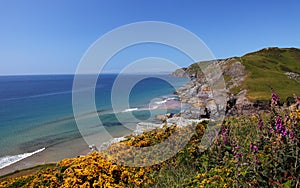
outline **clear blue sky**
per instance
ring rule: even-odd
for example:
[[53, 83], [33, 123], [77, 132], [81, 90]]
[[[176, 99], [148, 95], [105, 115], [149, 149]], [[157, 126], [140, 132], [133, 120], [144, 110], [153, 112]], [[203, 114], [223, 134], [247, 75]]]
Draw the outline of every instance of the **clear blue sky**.
[[[74, 73], [83, 54], [92, 43], [104, 34], [117, 27], [137, 21], [161, 21], [173, 23], [186, 28], [200, 37], [212, 51], [217, 58], [237, 56], [269, 46], [290, 47], [300, 47], [300, 0], [253, 0], [249, 1], [233, 0], [189, 0], [185, 1], [173, 0], [93, 0], [88, 1], [68, 0], [47, 0], [42, 1], [34, 0], [0, 0], [0, 75], [13, 74], [47, 74]], [[116, 64], [111, 66], [108, 71], [112, 71], [126, 64], [130, 60], [125, 60], [127, 56], [123, 56], [124, 61], [120, 61]]]

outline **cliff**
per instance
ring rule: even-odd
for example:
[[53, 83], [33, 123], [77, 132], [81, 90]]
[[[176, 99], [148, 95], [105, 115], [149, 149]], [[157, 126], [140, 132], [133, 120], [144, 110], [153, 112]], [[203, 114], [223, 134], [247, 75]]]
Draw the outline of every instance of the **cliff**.
[[221, 69], [220, 79], [224, 80], [226, 87], [224, 91], [226, 95], [226, 114], [249, 114], [263, 110], [268, 110], [269, 106], [269, 102], [268, 98], [271, 88], [275, 90], [282, 97], [283, 101], [287, 101], [291, 96], [293, 94], [300, 94], [300, 49], [294, 48], [266, 48], [255, 52], [249, 53], [241, 57], [236, 57], [195, 63], [186, 68], [179, 69], [172, 73], [173, 76], [184, 77], [189, 77], [190, 81], [185, 85], [176, 91], [182, 101], [182, 102], [190, 104], [190, 108], [183, 112], [183, 116], [190, 118], [198, 118], [206, 115], [205, 108], [211, 110], [213, 103], [214, 105], [215, 96], [211, 95], [211, 84], [208, 83], [206, 74], [204, 76], [203, 65], [206, 67], [214, 64]]

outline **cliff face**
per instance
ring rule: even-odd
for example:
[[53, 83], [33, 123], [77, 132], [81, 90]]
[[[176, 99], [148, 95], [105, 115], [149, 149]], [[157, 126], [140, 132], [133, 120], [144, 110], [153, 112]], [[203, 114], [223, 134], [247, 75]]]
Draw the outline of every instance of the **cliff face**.
[[[288, 48], [283, 49], [277, 48], [268, 48], [258, 51], [244, 55], [246, 56], [195, 63], [186, 68], [176, 70], [172, 75], [180, 77], [189, 77], [190, 81], [185, 85], [176, 91], [176, 92], [183, 103], [190, 104], [190, 108], [186, 109], [182, 114], [183, 117], [192, 118], [207, 117], [207, 111], [214, 113], [214, 108], [216, 97], [212, 91], [214, 86], [222, 79], [225, 83], [225, 89], [222, 91], [226, 96], [225, 108], [226, 114], [236, 115], [234, 114], [249, 114], [263, 110], [268, 110], [269, 106], [269, 98], [271, 91], [271, 86], [280, 95], [285, 97], [283, 100], [294, 94], [300, 94], [299, 76], [300, 68], [300, 49]], [[218, 82], [209, 82], [210, 78], [204, 73], [210, 65], [215, 65], [220, 69]]]
[[[190, 107], [182, 112], [182, 116], [186, 118], [190, 118], [195, 119], [203, 117], [207, 117], [212, 114], [216, 113], [216, 102], [215, 95], [212, 91], [215, 89], [212, 89], [207, 77], [203, 72], [201, 67], [203, 62], [199, 62], [188, 67], [188, 68], [175, 71], [172, 75], [182, 77], [189, 77], [190, 81], [182, 87], [177, 90], [176, 92], [183, 103], [186, 103], [190, 105]], [[242, 85], [247, 75], [245, 68], [242, 63], [233, 58], [223, 59], [204, 62], [206, 64], [205, 68], [210, 67], [210, 65], [217, 65], [221, 72], [219, 74], [218, 82], [214, 82], [212, 83], [218, 84], [219, 81], [224, 83], [224, 87], [222, 91], [218, 90], [224, 95], [223, 98], [224, 102], [218, 105], [222, 105], [219, 109], [223, 109], [226, 114], [229, 113], [229, 109], [226, 110], [227, 102], [232, 97], [231, 92]], [[248, 105], [252, 105], [245, 96], [247, 90], [243, 90], [236, 93], [235, 97], [235, 101], [238, 105], [242, 104], [244, 106]], [[241, 106], [240, 108], [234, 110], [242, 110]], [[237, 113], [230, 109], [232, 113]]]

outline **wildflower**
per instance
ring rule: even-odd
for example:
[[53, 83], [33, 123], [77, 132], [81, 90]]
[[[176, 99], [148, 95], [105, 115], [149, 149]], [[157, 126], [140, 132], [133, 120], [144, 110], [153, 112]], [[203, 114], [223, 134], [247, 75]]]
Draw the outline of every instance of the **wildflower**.
[[[296, 118], [300, 119], [300, 110], [296, 110]], [[300, 104], [300, 103], [299, 102], [299, 104]]]
[[224, 126], [222, 129], [222, 133], [223, 135], [226, 134], [227, 130]]
[[224, 144], [226, 144], [227, 140], [227, 134], [228, 128], [227, 130], [224, 126], [222, 129], [222, 135]]
[[276, 132], [281, 134], [282, 136], [286, 136], [287, 133], [285, 128], [283, 124], [282, 118], [279, 116], [278, 115], [275, 121], [275, 124]]
[[261, 119], [259, 119], [258, 124], [258, 128], [261, 132], [263, 128], [263, 123]]
[[258, 147], [255, 145], [254, 144], [253, 148], [256, 153], [258, 151]]
[[281, 131], [279, 130], [281, 130], [283, 126], [281, 117], [279, 116], [278, 115], [275, 121], [276, 131], [279, 132]]
[[286, 136], [287, 134], [287, 133], [286, 129], [285, 129], [281, 132], [282, 136]]
[[275, 106], [278, 106], [280, 103], [280, 99], [278, 95], [273, 91], [272, 92], [272, 97], [271, 104]]
[[251, 143], [250, 144], [250, 150], [255, 153], [258, 151], [258, 147], [255, 145]]

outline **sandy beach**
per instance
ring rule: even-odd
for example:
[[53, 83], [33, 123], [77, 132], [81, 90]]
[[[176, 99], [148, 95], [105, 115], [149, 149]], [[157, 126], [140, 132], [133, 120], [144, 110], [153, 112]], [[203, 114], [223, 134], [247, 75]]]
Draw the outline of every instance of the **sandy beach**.
[[11, 173], [15, 172], [15, 171], [33, 167], [39, 165], [50, 163], [55, 163], [65, 158], [71, 158], [76, 157], [80, 155], [84, 155], [88, 154], [89, 150], [88, 146], [85, 141], [81, 138], [77, 138], [72, 140], [55, 145], [45, 149], [45, 150], [41, 152], [24, 159], [2, 169], [0, 169], [0, 176]]

